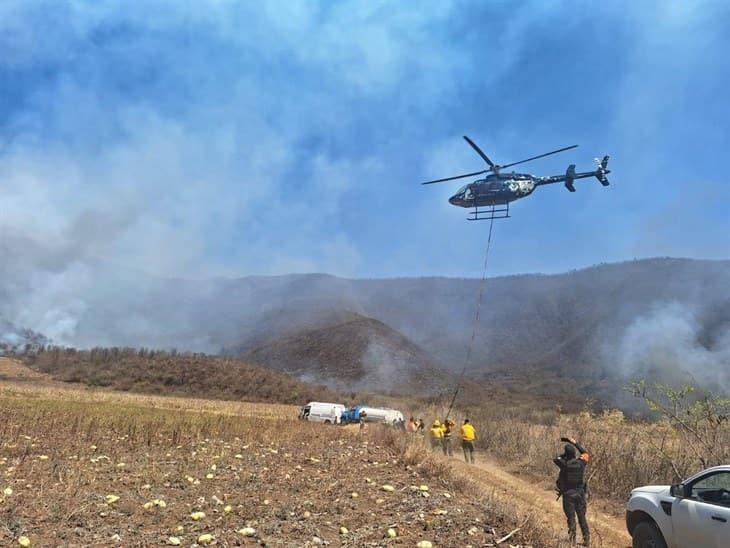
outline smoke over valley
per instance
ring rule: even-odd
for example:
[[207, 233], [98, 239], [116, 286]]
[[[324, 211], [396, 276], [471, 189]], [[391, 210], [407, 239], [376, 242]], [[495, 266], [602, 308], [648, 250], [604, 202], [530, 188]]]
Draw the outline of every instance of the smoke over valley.
[[[47, 336], [57, 344], [85, 347], [100, 345], [140, 346], [230, 354], [335, 386], [382, 388], [423, 376], [424, 371], [458, 372], [462, 368], [471, 333], [478, 280], [438, 278], [355, 280], [323, 275], [295, 275], [199, 281], [163, 279], [97, 265], [32, 275], [26, 278], [42, 287], [36, 294], [33, 284], [6, 283], [2, 305], [4, 340], [19, 341], [19, 331], [8, 322]], [[551, 380], [577, 378], [580, 386], [603, 396], [633, 377], [668, 382], [695, 382], [712, 389], [730, 390], [730, 262], [671, 259], [653, 259], [597, 266], [560, 275], [526, 275], [488, 278], [469, 376], [517, 373]]]

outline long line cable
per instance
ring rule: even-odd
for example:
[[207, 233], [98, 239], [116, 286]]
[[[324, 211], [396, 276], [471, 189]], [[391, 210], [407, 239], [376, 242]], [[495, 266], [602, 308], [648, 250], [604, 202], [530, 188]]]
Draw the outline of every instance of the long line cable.
[[486, 283], [488, 263], [493, 231], [494, 216], [490, 220], [489, 230], [484, 259], [481, 281], [480, 281], [478, 297], [472, 329], [471, 337], [466, 356], [465, 361], [458, 379], [456, 387], [446, 414], [444, 420], [448, 419], [449, 416], [461, 387], [462, 381], [471, 359], [473, 351], [476, 335], [480, 320], [480, 312], [482, 304], [484, 291]]

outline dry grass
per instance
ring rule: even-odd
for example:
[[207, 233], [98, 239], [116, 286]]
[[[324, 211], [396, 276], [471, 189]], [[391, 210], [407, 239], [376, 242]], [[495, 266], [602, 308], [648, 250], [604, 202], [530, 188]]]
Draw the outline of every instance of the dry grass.
[[74, 384], [46, 382], [41, 384], [15, 381], [2, 381], [0, 385], [0, 397], [10, 397], [37, 400], [88, 403], [103, 405], [118, 405], [174, 411], [188, 411], [235, 416], [253, 416], [265, 418], [278, 418], [291, 420], [297, 417], [300, 406], [273, 403], [212, 400], [200, 398], [187, 398], [176, 396], [159, 396], [143, 394], [117, 392], [98, 388], [81, 388]]
[[[551, 488], [558, 473], [552, 459], [564, 449], [560, 437], [575, 437], [588, 449], [592, 457], [589, 473], [591, 495], [616, 502], [625, 502], [631, 490], [637, 486], [649, 484], [669, 484], [680, 480], [704, 468], [694, 449], [684, 443], [678, 430], [666, 421], [639, 421], [626, 418], [619, 410], [565, 414], [554, 411], [537, 410], [515, 413], [507, 409], [487, 406], [467, 410], [457, 410], [451, 415], [460, 423], [467, 415], [478, 430], [477, 448], [484, 450], [514, 473], [531, 476], [545, 488]], [[730, 461], [730, 426], [726, 422], [716, 443], [726, 463]], [[419, 413], [428, 421], [443, 415], [445, 409], [432, 407]]]
[[[454, 490], [467, 496], [481, 500], [494, 523], [511, 524], [512, 530], [519, 528], [517, 539], [532, 546], [549, 546], [555, 548], [567, 545], [564, 538], [556, 536], [552, 527], [545, 527], [544, 522], [535, 515], [534, 511], [508, 494], [499, 493], [495, 485], [487, 494], [484, 490], [484, 486], [477, 483], [472, 476], [456, 471], [450, 461], [434, 455], [422, 436], [404, 436], [389, 428], [378, 428], [377, 438], [384, 444], [393, 448], [400, 454], [407, 465], [416, 468], [426, 477], [450, 481]], [[516, 541], [514, 538], [507, 546], [514, 546]]]
[[[314, 546], [314, 536], [335, 546], [382, 545], [392, 543], [412, 545], [425, 538], [440, 546], [487, 545], [515, 528], [516, 518], [495, 512], [482, 495], [464, 490], [464, 484], [439, 469], [417, 464], [413, 457], [404, 458], [370, 429], [361, 435], [348, 429], [300, 422], [286, 417], [292, 408], [208, 402], [206, 412], [195, 410], [197, 403], [180, 399], [49, 388], [35, 389], [17, 384], [4, 385], [0, 400], [4, 420], [0, 425], [0, 489], [11, 488], [0, 504], [0, 546], [27, 535], [35, 546], [139, 546], [164, 545], [170, 536], [179, 537], [183, 546], [193, 545], [201, 535], [211, 534], [218, 545]], [[524, 545], [527, 539], [520, 531], [511, 543]], [[155, 406], [177, 401], [175, 412]], [[246, 526], [256, 530], [251, 538], [239, 533]], [[206, 513], [200, 521], [191, 520], [192, 512]], [[396, 530], [397, 539], [387, 539], [387, 528]], [[394, 492], [383, 492], [382, 484], [394, 485]], [[417, 486], [429, 484], [428, 497]], [[164, 502], [147, 508], [145, 503]]]

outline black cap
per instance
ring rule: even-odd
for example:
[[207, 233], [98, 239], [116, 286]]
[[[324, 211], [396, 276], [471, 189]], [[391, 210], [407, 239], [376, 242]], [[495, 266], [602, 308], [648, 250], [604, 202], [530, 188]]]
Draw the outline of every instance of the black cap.
[[564, 449], [564, 453], [567, 457], [571, 458], [575, 458], [577, 453], [576, 452], [576, 448], [571, 444], [565, 444]]

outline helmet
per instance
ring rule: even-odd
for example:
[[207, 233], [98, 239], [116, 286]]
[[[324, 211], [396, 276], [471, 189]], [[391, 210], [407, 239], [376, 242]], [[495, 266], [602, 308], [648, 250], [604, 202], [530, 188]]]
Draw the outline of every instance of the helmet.
[[433, 423], [433, 427], [437, 427], [441, 426], [441, 424], [439, 420], [437, 418]]
[[564, 454], [567, 458], [571, 459], [576, 457], [576, 448], [571, 444], [565, 444], [564, 449]]

